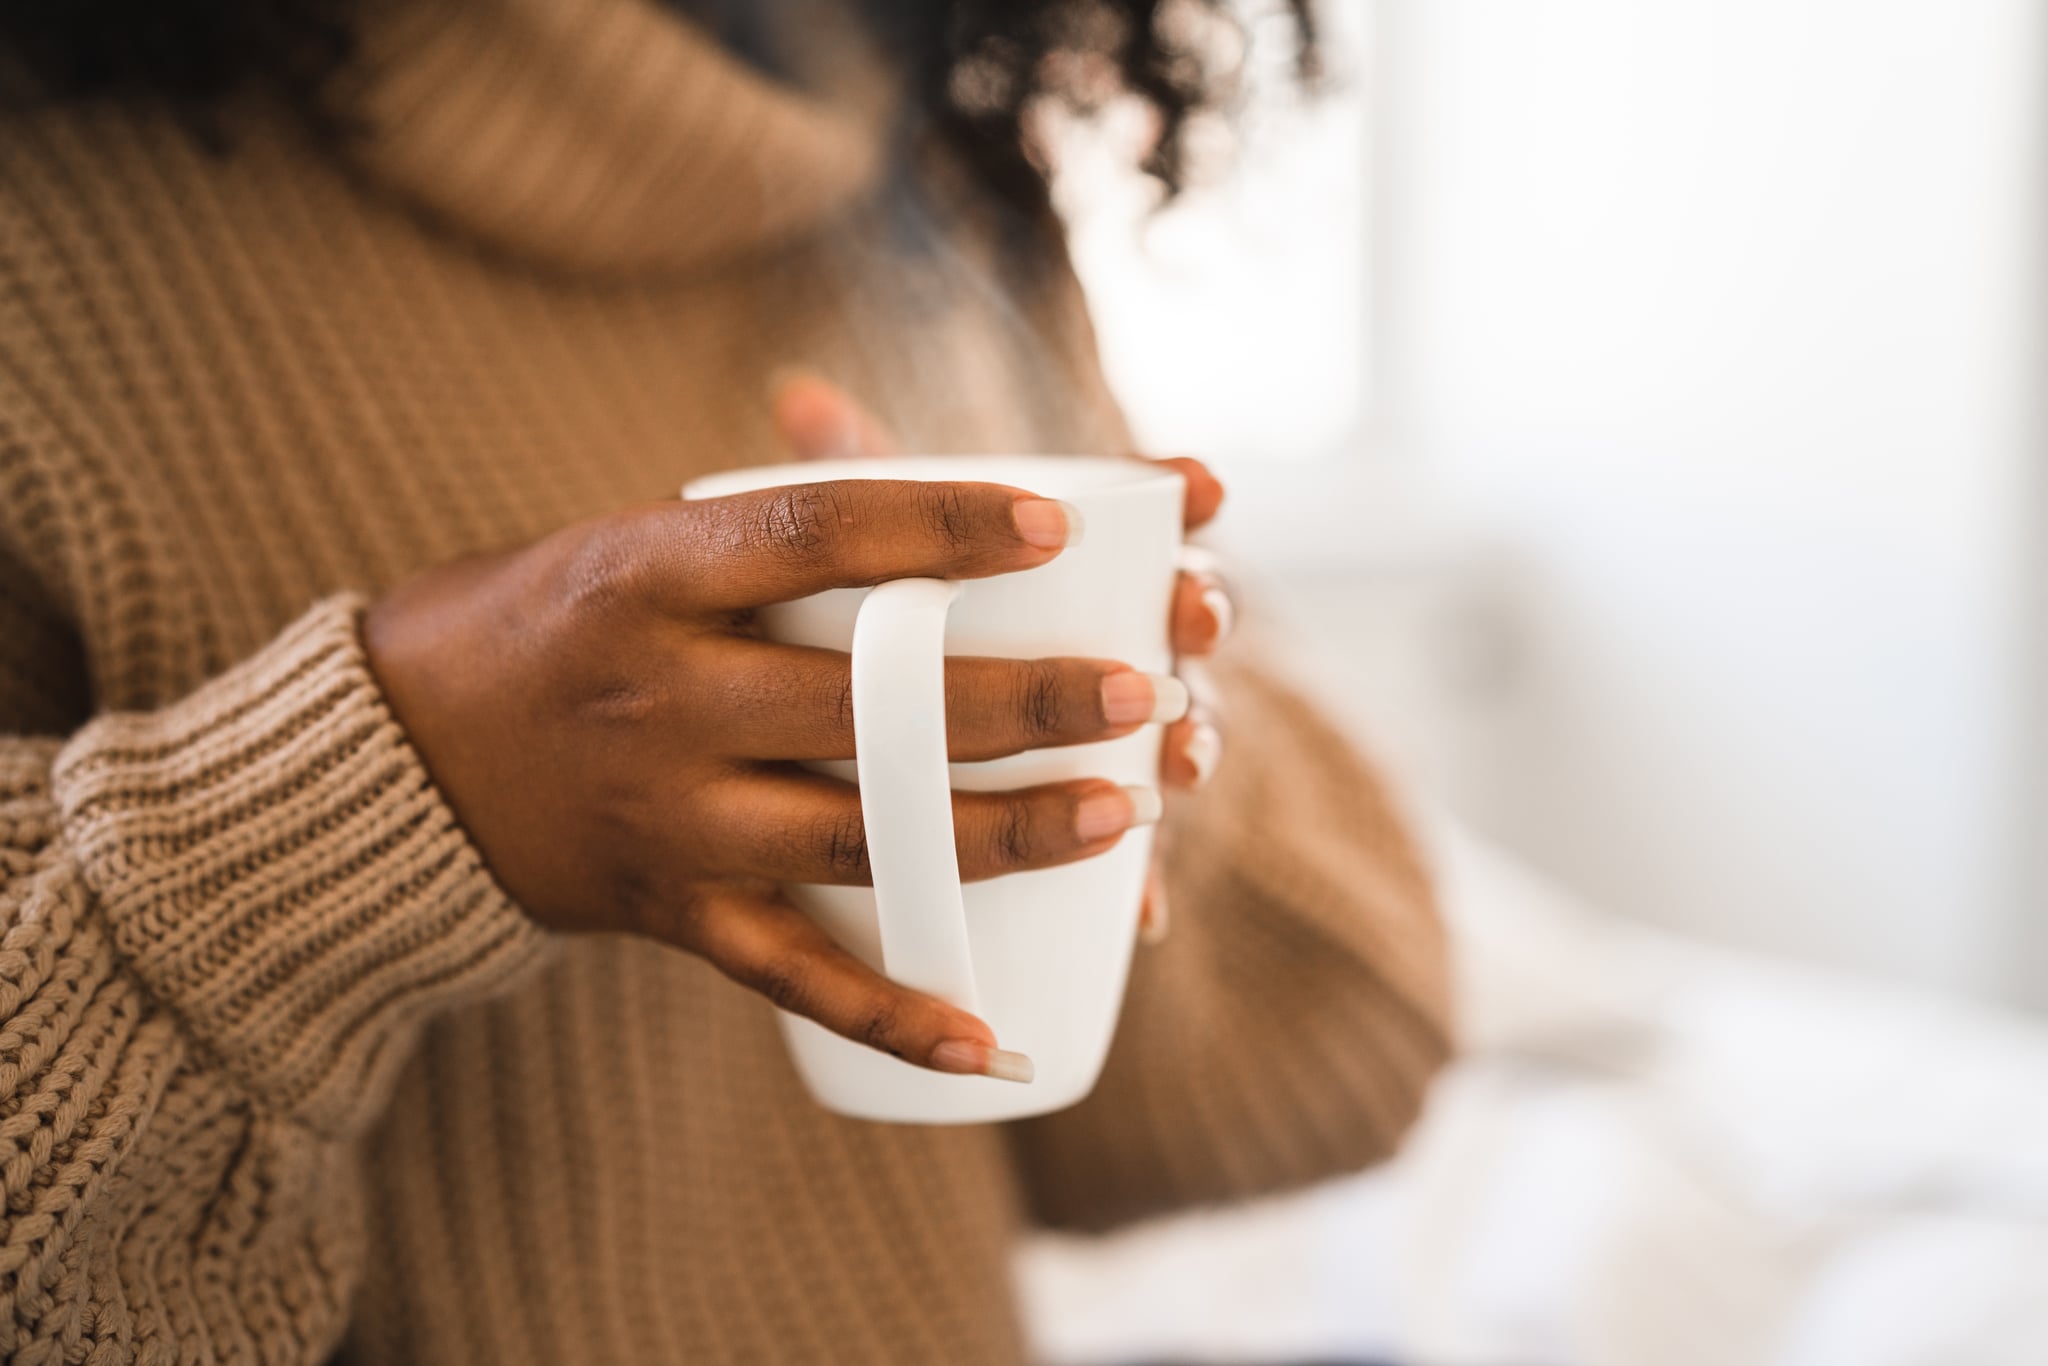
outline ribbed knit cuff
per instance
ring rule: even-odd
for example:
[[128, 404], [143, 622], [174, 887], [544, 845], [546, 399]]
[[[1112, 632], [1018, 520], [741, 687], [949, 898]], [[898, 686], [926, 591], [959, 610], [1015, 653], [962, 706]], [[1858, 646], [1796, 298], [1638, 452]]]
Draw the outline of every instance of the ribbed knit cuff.
[[166, 709], [99, 718], [59, 755], [54, 782], [66, 834], [119, 950], [133, 971], [223, 1063], [268, 1101], [327, 1131], [351, 1129], [373, 1118], [419, 1024], [438, 1010], [492, 993], [540, 955], [545, 936], [496, 886], [383, 699], [360, 643], [358, 598], [338, 597], [313, 608], [257, 655]]

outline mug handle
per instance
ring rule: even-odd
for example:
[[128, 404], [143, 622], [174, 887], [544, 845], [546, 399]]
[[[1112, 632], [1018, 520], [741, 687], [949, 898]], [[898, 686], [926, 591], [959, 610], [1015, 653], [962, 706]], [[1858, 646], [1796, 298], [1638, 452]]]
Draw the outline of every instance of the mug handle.
[[851, 651], [852, 698], [858, 784], [877, 913], [884, 974], [898, 983], [978, 1014], [979, 1008], [955, 844], [944, 704], [944, 636], [948, 610], [962, 590], [960, 584], [934, 579], [902, 579], [872, 588], [858, 610]]

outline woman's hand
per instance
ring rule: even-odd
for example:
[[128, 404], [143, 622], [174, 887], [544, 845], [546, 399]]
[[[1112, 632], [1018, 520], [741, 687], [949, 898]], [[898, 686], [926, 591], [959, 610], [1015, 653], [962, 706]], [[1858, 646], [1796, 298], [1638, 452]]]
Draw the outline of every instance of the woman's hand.
[[[634, 931], [689, 950], [780, 1005], [848, 1037], [937, 1070], [1028, 1078], [1029, 1060], [1001, 1051], [987, 1025], [964, 1011], [893, 984], [855, 959], [776, 893], [774, 883], [867, 883], [869, 875], [857, 789], [798, 767], [796, 762], [854, 757], [848, 656], [770, 642], [749, 629], [760, 605], [905, 577], [972, 578], [1033, 568], [1059, 554], [1068, 536], [1067, 508], [1014, 487], [858, 480], [780, 488], [719, 499], [649, 505], [576, 525], [525, 549], [447, 566], [405, 585], [372, 607], [364, 629], [373, 669], [431, 772], [507, 892], [539, 922], [559, 930]], [[1178, 718], [1186, 691], [1111, 661], [952, 659], [945, 674], [948, 739], [954, 759], [973, 760], [1127, 734], [1150, 720]], [[1157, 793], [1090, 779], [1002, 793], [954, 794], [960, 873], [973, 880], [1069, 862], [1108, 850], [1132, 826], [1158, 818]]]
[[[1166, 785], [1192, 791], [1207, 781], [1221, 757], [1222, 738], [1195, 661], [1214, 652], [1234, 623], [1234, 609], [1225, 584], [1207, 554], [1191, 547], [1172, 602], [1171, 637], [1182, 671], [1195, 677], [1194, 702], [1187, 715], [1169, 725], [1163, 744], [1161, 778]], [[889, 430], [842, 390], [817, 375], [792, 371], [777, 378], [771, 395], [777, 429], [797, 459], [825, 459], [896, 455], [898, 445]], [[1197, 459], [1175, 458], [1160, 461], [1181, 473], [1186, 481], [1185, 527], [1192, 532], [1214, 518], [1224, 497], [1222, 483]], [[1168, 922], [1168, 906], [1156, 852], [1141, 918], [1141, 932], [1149, 943], [1164, 938]]]

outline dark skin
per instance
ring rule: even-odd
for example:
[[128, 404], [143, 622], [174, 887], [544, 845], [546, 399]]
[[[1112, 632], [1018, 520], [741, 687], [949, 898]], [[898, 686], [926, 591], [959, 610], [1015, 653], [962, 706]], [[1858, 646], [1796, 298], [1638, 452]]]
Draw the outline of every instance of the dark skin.
[[[857, 789], [795, 767], [798, 761], [853, 757], [846, 655], [762, 640], [750, 623], [759, 606], [903, 577], [976, 578], [1034, 568], [1061, 553], [1066, 529], [1060, 506], [1006, 485], [849, 481], [631, 508], [576, 524], [522, 549], [457, 562], [422, 574], [373, 605], [364, 627], [371, 663], [397, 714], [502, 886], [535, 920], [557, 931], [638, 933], [698, 955], [741, 984], [845, 1036], [938, 1071], [1017, 1076], [1020, 1063], [975, 1015], [892, 983], [847, 953], [775, 891], [775, 884], [868, 882]], [[1166, 685], [1115, 661], [949, 659], [945, 684], [951, 757], [973, 760], [1130, 734]], [[1069, 862], [1111, 849], [1141, 813], [1127, 790], [1097, 779], [953, 797], [961, 876], [973, 880]], [[818, 380], [796, 380], [776, 395], [777, 421], [796, 456], [886, 452], [887, 434], [844, 396]], [[1193, 656], [1214, 648], [1229, 618], [1211, 580], [1185, 575], [1173, 606], [1176, 649]], [[1208, 725], [1197, 715], [1169, 726], [1163, 778], [1187, 786], [1200, 777], [1190, 744]], [[1188, 480], [1187, 525], [1211, 519], [1223, 489], [1197, 461], [1173, 461]]]
[[[567, 529], [524, 549], [444, 567], [402, 587], [372, 609], [366, 628], [373, 665], [431, 769], [504, 885], [539, 921], [559, 929], [638, 931], [680, 946], [826, 1026], [930, 1067], [980, 1073], [1003, 1061], [982, 1021], [889, 984], [838, 950], [771, 890], [775, 882], [861, 880], [859, 809], [853, 791], [789, 769], [791, 760], [849, 756], [842, 660], [789, 651], [750, 636], [747, 612], [780, 596], [909, 575], [971, 577], [1030, 567], [1059, 552], [1024, 541], [1008, 512], [1022, 490], [820, 490], [811, 504], [854, 512], [819, 529], [816, 550], [800, 555], [760, 533], [771, 522], [758, 500], [633, 508]], [[906, 135], [956, 156], [994, 217], [1010, 283], [1029, 282], [1056, 259], [1057, 225], [1027, 130], [1029, 112], [1050, 99], [1090, 109], [1120, 90], [1157, 116], [1157, 137], [1141, 166], [1170, 192], [1180, 187], [1189, 118], [1224, 101], [1229, 82], [1200, 57], [1182, 9], [1152, 0], [848, 0], [902, 65]], [[152, 101], [227, 154], [235, 141], [215, 114], [250, 84], [283, 96], [325, 137], [351, 136], [349, 110], [327, 104], [360, 45], [363, 0], [0, 0], [0, 104], [114, 96]], [[955, 757], [974, 758], [1118, 734], [1110, 696], [1135, 707], [1151, 682], [1110, 661], [955, 661], [947, 701]], [[1032, 792], [956, 799], [963, 876], [983, 876], [1086, 857], [1115, 844], [1105, 825], [1132, 798], [1103, 784], [1071, 784]], [[800, 380], [776, 396], [777, 419], [795, 455], [886, 453], [887, 434], [829, 384]], [[776, 38], [787, 18], [760, 0], [669, 0], [765, 71], [791, 78]], [[1185, 658], [1214, 648], [1231, 611], [1214, 579], [1185, 575], [1173, 609], [1176, 647]], [[1199, 713], [1168, 724], [1162, 780], [1193, 786], [1215, 762], [1221, 739]], [[941, 546], [919, 539], [918, 518], [937, 496], [970, 513], [967, 535]], [[1190, 528], [1213, 516], [1222, 488], [1197, 462], [1185, 461]], [[1291, 0], [1305, 77], [1317, 69], [1311, 1]], [[1164, 930], [1165, 899], [1155, 876], [1144, 911], [1149, 938]], [[1224, 0], [1196, 0], [1196, 14], [1224, 15]]]

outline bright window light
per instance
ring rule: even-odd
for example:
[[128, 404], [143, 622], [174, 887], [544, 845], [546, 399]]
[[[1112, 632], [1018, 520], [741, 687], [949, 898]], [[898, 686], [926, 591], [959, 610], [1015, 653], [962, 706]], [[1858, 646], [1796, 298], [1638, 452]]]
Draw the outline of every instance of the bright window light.
[[1133, 148], [1145, 139], [1146, 117], [1135, 105], [1114, 106], [1096, 120], [1055, 130], [1060, 205], [1068, 220], [1075, 264], [1091, 300], [1108, 373], [1145, 448], [1228, 459], [1327, 457], [1355, 446], [1368, 400], [1367, 0], [1326, 0], [1323, 9], [1330, 86], [1312, 98], [1298, 93], [1289, 81], [1294, 49], [1276, 14], [1247, 15], [1249, 99], [1233, 124], [1236, 148], [1222, 167], [1161, 212], [1152, 185], [1130, 169]]

